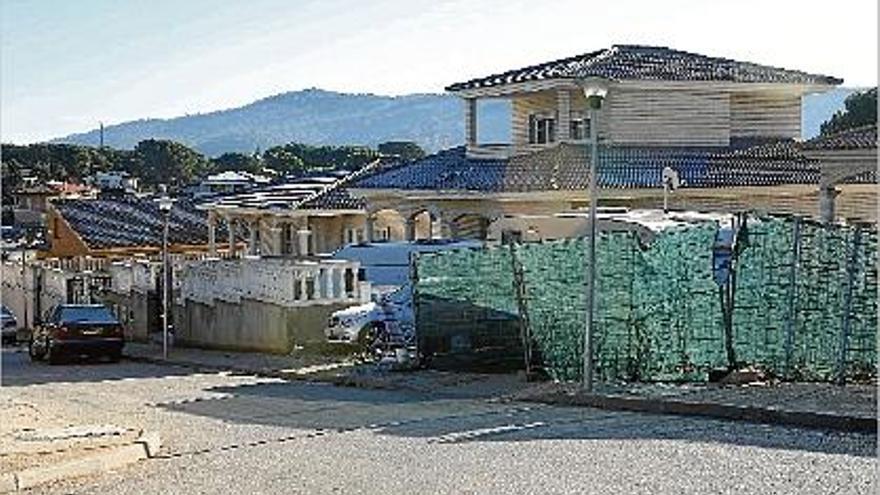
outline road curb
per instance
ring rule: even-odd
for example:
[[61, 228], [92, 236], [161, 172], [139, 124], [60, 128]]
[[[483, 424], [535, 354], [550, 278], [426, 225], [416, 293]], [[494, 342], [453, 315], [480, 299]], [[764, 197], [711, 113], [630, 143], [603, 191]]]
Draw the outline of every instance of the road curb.
[[785, 425], [805, 428], [864, 433], [876, 433], [878, 426], [877, 418], [854, 416], [847, 416], [815, 412], [786, 410], [728, 404], [649, 399], [619, 396], [551, 393], [537, 396], [520, 398], [517, 400], [555, 405], [584, 407], [670, 415], [697, 416], [755, 423]]
[[7, 474], [0, 476], [0, 494], [23, 490], [47, 483], [98, 473], [122, 467], [148, 458], [155, 457], [162, 443], [157, 433], [142, 434], [133, 443], [104, 449], [100, 452], [69, 461], [47, 466], [34, 467]]

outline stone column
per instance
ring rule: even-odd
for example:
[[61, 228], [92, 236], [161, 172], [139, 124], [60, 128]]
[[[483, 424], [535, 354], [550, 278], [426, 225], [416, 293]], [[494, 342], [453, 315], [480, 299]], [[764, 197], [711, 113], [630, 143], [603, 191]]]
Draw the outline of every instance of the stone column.
[[296, 278], [296, 283], [299, 284], [299, 301], [306, 301], [308, 300], [306, 284], [306, 280], [308, 272], [304, 269], [299, 269], [299, 275], [297, 279]]
[[571, 111], [571, 95], [569, 89], [557, 89], [556, 95], [557, 105], [557, 116], [556, 137], [558, 142], [567, 142], [571, 141], [571, 137], [570, 133], [571, 127], [570, 123]]
[[335, 267], [327, 267], [327, 299], [333, 300], [337, 298], [336, 291], [337, 290], [335, 278], [336, 271]]
[[228, 248], [229, 256], [232, 257], [235, 255], [235, 223], [233, 218], [230, 216], [226, 218], [228, 238]]
[[466, 141], [467, 147], [469, 148], [477, 145], [477, 100], [474, 98], [465, 98], [465, 119]]
[[414, 218], [410, 218], [405, 221], [405, 240], [410, 241], [414, 241], [416, 237], [416, 224]]
[[443, 217], [437, 215], [436, 217], [432, 216], [429, 216], [430, 222], [431, 222], [429, 230], [431, 239], [443, 239]]
[[301, 229], [297, 231], [298, 249], [298, 254], [301, 256], [310, 256], [309, 243], [309, 239], [311, 235], [311, 231], [307, 229]]
[[248, 254], [253, 255], [257, 255], [257, 233], [260, 226], [258, 221], [260, 220], [256, 219], [249, 222], [249, 233], [248, 250]]
[[828, 186], [824, 185], [820, 185], [819, 194], [819, 214], [821, 222], [828, 224], [835, 222], [835, 198], [841, 192], [832, 185]]
[[278, 256], [282, 255], [281, 248], [281, 234], [282, 230], [280, 225], [275, 218], [270, 218], [266, 220], [266, 228], [260, 231], [265, 234], [265, 238], [261, 237], [261, 249], [260, 251], [263, 255]]
[[207, 219], [208, 235], [208, 251], [210, 256], [216, 256], [217, 252], [216, 245], [216, 216], [213, 211], [209, 211]]
[[365, 232], [366, 242], [371, 243], [374, 241], [374, 225], [375, 221], [372, 216], [368, 215], [365, 220]]

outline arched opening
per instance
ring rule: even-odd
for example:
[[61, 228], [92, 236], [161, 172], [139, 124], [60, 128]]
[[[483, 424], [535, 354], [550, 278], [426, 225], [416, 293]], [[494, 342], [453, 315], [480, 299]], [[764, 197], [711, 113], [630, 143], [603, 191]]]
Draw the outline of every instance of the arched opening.
[[[435, 232], [434, 226], [435, 220], [434, 216], [427, 210], [421, 210], [410, 217], [411, 226], [410, 227], [411, 231], [408, 236], [408, 240], [430, 239], [435, 237]], [[440, 232], [436, 232], [438, 237]]]
[[371, 214], [368, 220], [372, 222], [372, 239], [375, 242], [388, 241], [400, 241], [406, 239], [406, 223], [405, 219], [398, 211], [391, 209], [382, 209]]

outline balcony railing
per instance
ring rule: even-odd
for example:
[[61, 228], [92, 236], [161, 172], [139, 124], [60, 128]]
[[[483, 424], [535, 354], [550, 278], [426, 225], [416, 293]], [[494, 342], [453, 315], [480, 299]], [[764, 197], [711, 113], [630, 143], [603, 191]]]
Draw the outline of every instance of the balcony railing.
[[492, 144], [486, 144], [468, 145], [466, 152], [468, 158], [475, 159], [507, 159], [515, 156], [528, 154], [552, 147], [558, 143], [538, 144]]

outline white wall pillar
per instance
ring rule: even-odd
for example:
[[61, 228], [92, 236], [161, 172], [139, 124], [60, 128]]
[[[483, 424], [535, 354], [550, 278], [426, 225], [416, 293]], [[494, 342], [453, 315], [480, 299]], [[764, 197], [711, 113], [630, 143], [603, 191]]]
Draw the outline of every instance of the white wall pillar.
[[429, 239], [442, 238], [444, 237], [443, 226], [443, 218], [440, 214], [436, 214], [438, 215], [429, 217], [429, 224], [430, 230], [429, 235]]
[[228, 250], [230, 257], [234, 256], [236, 247], [235, 242], [235, 223], [234, 218], [230, 216], [226, 218], [228, 238]]
[[257, 255], [257, 234], [260, 227], [259, 219], [254, 219], [249, 222], [249, 233], [248, 250], [248, 254], [253, 255]]
[[299, 269], [299, 276], [296, 280], [296, 283], [299, 284], [299, 301], [306, 301], [308, 300], [306, 284], [306, 281], [308, 273], [305, 269]]
[[374, 240], [375, 231], [374, 233], [375, 224], [375, 220], [372, 216], [368, 215], [365, 220], [365, 233], [366, 241], [372, 243]]
[[478, 133], [477, 124], [477, 100], [474, 98], [465, 98], [465, 119], [466, 141], [467, 146], [470, 147], [476, 146]]
[[828, 224], [835, 222], [835, 202], [836, 196], [841, 192], [832, 185], [829, 186], [821, 185], [819, 191], [819, 214], [821, 222]]
[[416, 237], [416, 223], [414, 218], [410, 218], [405, 221], [405, 240], [410, 241], [414, 241]]
[[557, 105], [557, 120], [556, 137], [558, 142], [567, 142], [571, 141], [570, 129], [571, 107], [571, 92], [567, 89], [557, 89], [556, 95]]
[[298, 254], [301, 256], [308, 256], [311, 254], [309, 249], [310, 241], [311, 231], [306, 229], [301, 229], [297, 231], [298, 249]]
[[338, 298], [337, 291], [338, 287], [336, 281], [336, 275], [338, 271], [335, 267], [331, 267], [327, 269], [328, 275], [327, 274], [328, 280], [327, 288], [328, 299], [334, 300]]
[[261, 223], [261, 233], [265, 234], [265, 237], [261, 235], [260, 244], [261, 242], [261, 254], [272, 256], [282, 256], [281, 241], [281, 234], [282, 230], [280, 225], [275, 218], [270, 218], [265, 220], [265, 228], [263, 229]]

